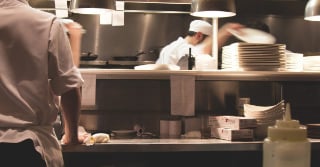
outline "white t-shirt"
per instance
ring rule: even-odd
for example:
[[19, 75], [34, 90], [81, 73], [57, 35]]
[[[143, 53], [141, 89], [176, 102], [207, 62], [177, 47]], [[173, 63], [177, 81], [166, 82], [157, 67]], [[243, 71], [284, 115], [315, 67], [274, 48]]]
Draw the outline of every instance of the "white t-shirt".
[[70, 44], [61, 24], [54, 15], [31, 8], [28, 4], [26, 0], [0, 0], [0, 105], [0, 142], [14, 143], [22, 141], [26, 139], [32, 139], [36, 149], [44, 158], [48, 167], [58, 167], [63, 166], [63, 162], [60, 143], [54, 133], [53, 124], [57, 117], [58, 109], [55, 102], [53, 93], [57, 96], [75, 87], [79, 87], [83, 84], [83, 80], [77, 67], [73, 65], [72, 54]]

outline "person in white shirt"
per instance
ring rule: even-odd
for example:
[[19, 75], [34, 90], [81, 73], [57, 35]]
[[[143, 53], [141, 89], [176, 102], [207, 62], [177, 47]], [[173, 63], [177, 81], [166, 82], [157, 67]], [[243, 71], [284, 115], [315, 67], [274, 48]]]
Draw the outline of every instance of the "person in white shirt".
[[63, 29], [62, 23], [52, 14], [35, 9], [29, 6], [27, 0], [0, 0], [0, 107], [0, 147], [1, 163], [12, 167], [19, 166], [30, 166], [63, 167], [64, 163], [61, 148], [61, 144], [54, 131], [53, 125], [57, 117], [59, 111], [55, 100], [57, 95], [61, 97], [62, 114], [64, 121], [64, 135], [62, 138], [62, 142], [67, 145], [83, 144], [83, 139], [78, 134], [78, 128], [80, 113], [81, 100], [80, 89], [84, 82], [82, 78], [79, 70], [73, 61], [69, 39]]
[[[202, 54], [211, 54], [212, 42], [211, 38], [212, 32], [212, 25], [204, 20], [195, 20], [191, 21], [187, 35], [183, 38], [184, 37], [178, 37], [178, 39], [170, 43], [163, 48], [160, 52], [159, 57], [156, 62], [156, 64], [168, 64], [179, 65], [182, 69], [186, 69], [186, 61], [184, 61], [189, 53], [189, 48], [191, 48], [191, 52], [194, 56]], [[244, 26], [237, 23], [226, 23], [223, 27], [219, 29], [218, 36], [218, 46], [221, 47], [227, 40], [231, 35], [226, 29], [236, 29]]]

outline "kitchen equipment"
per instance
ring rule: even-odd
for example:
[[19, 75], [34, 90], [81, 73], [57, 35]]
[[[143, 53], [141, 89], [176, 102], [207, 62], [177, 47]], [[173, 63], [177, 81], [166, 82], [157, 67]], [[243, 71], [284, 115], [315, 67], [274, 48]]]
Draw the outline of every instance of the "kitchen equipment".
[[81, 54], [80, 60], [83, 61], [92, 61], [97, 59], [98, 57], [98, 55], [94, 54], [91, 52], [85, 52]]
[[142, 52], [139, 52], [136, 54], [132, 56], [116, 56], [112, 57], [112, 60], [119, 61], [138, 61], [140, 56], [146, 54], [144, 51], [140, 51]]

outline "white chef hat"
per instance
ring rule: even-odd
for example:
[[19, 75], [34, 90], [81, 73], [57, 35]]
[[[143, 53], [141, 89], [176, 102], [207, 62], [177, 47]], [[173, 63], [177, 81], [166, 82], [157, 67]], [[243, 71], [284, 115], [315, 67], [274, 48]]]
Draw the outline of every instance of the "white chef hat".
[[200, 32], [206, 35], [211, 35], [212, 33], [212, 25], [205, 21], [201, 20], [194, 20], [190, 23], [189, 30], [189, 31], [198, 32]]

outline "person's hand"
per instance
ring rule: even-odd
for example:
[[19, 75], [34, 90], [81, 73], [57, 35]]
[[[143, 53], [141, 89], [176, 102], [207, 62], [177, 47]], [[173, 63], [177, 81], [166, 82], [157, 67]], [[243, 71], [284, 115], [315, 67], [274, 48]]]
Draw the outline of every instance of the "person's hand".
[[237, 23], [228, 23], [224, 24], [219, 30], [218, 33], [218, 43], [219, 47], [222, 47], [224, 44], [232, 34], [227, 30], [231, 29], [235, 30], [245, 27], [244, 25]]
[[219, 30], [219, 35], [224, 36], [229, 36], [232, 34], [227, 30], [230, 29], [236, 30], [244, 27], [245, 27], [244, 25], [237, 23], [227, 23], [223, 25]]
[[90, 134], [88, 133], [79, 133], [78, 137], [76, 138], [77, 137], [72, 137], [69, 135], [64, 134], [61, 139], [61, 144], [66, 145], [74, 145], [83, 144], [85, 140], [89, 137], [90, 137]]
[[[61, 144], [66, 145], [72, 145], [81, 144], [85, 144], [85, 142], [89, 140], [91, 136], [91, 134], [87, 132], [83, 126], [78, 126], [77, 132], [76, 133], [78, 134], [73, 133], [73, 135], [72, 135], [69, 133], [65, 133], [62, 137], [61, 142]], [[64, 131], [66, 132], [66, 130]]]

